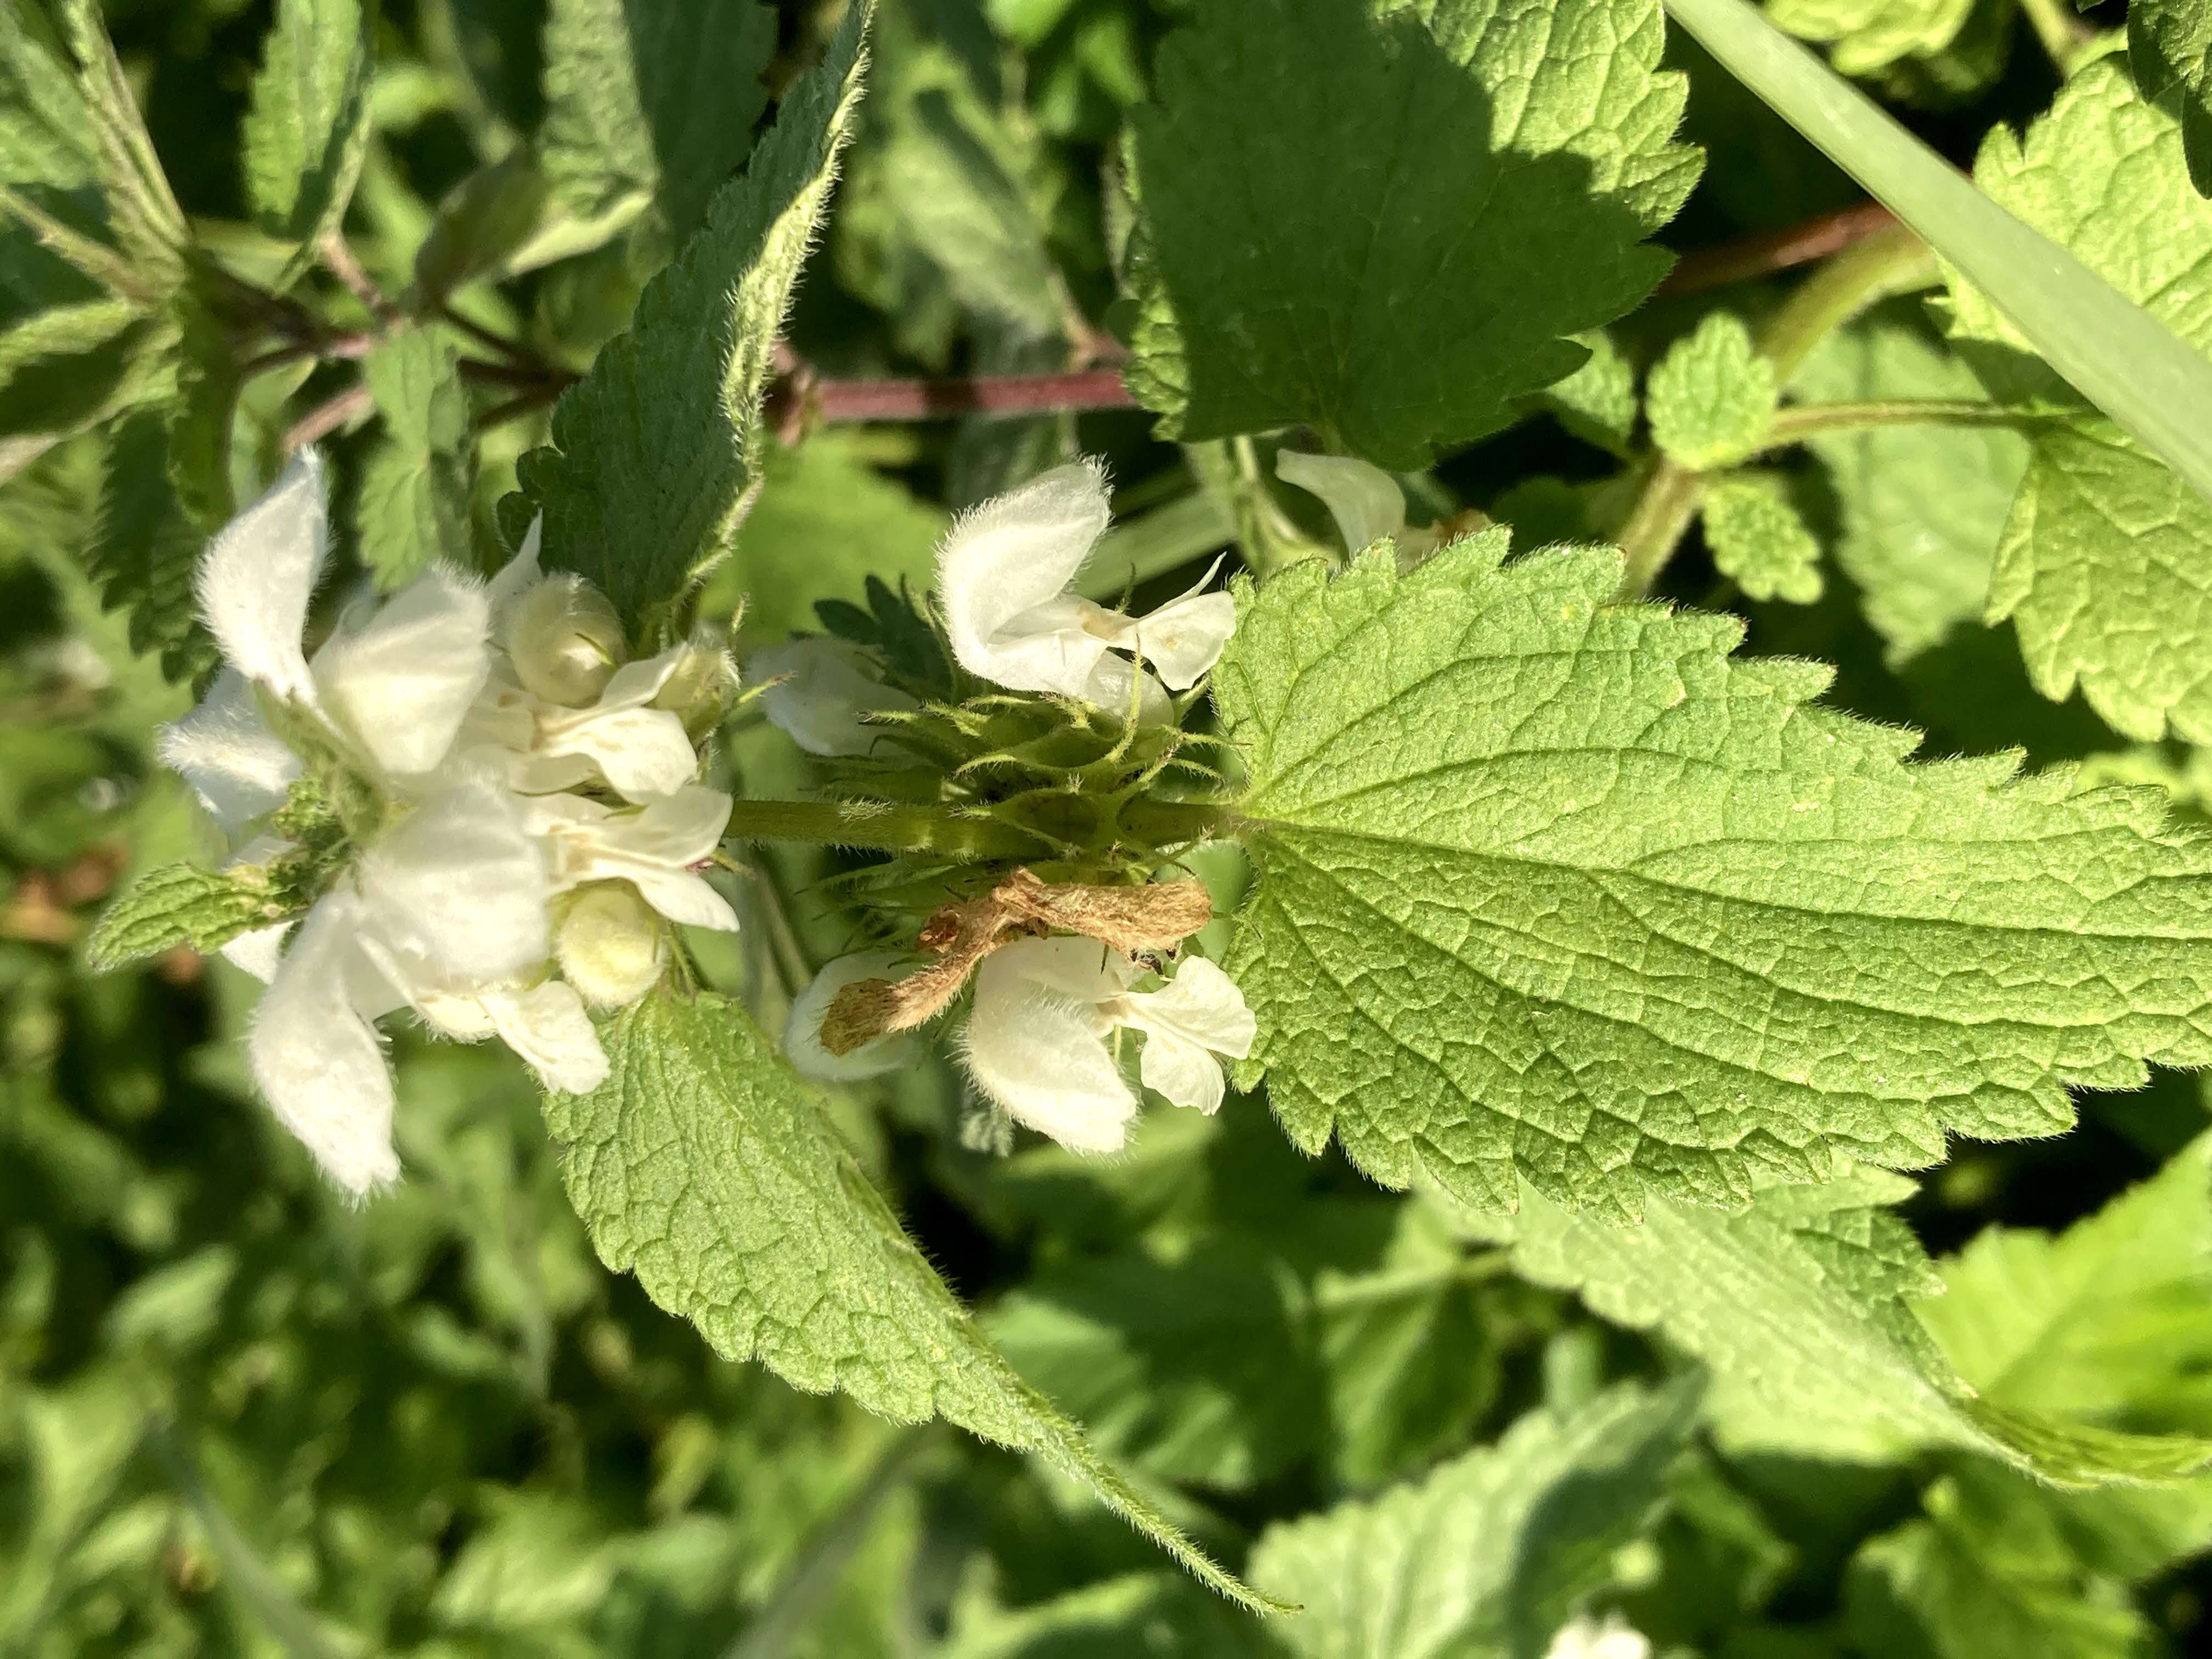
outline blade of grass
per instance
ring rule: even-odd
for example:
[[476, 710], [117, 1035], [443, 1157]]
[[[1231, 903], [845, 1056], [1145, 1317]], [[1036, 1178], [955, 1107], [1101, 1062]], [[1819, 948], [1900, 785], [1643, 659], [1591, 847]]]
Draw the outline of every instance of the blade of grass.
[[2200, 492], [2212, 499], [2212, 364], [2068, 252], [2009, 214], [1805, 48], [1781, 33], [1744, 0], [1666, 0], [1667, 10], [1733, 75], [1857, 181], [1990, 298], [2061, 375]]

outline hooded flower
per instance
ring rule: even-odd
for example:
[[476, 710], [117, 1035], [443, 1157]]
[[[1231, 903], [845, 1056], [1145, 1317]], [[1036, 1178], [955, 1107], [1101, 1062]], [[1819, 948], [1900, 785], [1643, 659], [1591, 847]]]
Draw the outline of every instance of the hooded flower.
[[[1109, 515], [1103, 465], [1090, 459], [1054, 469], [1020, 489], [982, 504], [957, 520], [939, 549], [938, 592], [954, 655], [967, 671], [1008, 689], [1079, 698], [1118, 714], [1136, 704], [1140, 720], [1158, 723], [1170, 717], [1166, 691], [1193, 686], [1217, 661], [1236, 623], [1235, 602], [1227, 593], [1202, 592], [1205, 583], [1142, 618], [1132, 618], [1070, 592], [1082, 566], [1107, 526]], [[1142, 658], [1141, 667], [1120, 652]]]
[[976, 975], [973, 1009], [961, 1045], [967, 1068], [978, 1088], [1014, 1119], [1078, 1152], [1111, 1152], [1121, 1149], [1139, 1105], [1109, 1039], [1125, 1028], [1145, 1036], [1139, 1069], [1143, 1084], [1174, 1103], [1210, 1114], [1219, 1107], [1225, 1086], [1218, 1057], [1244, 1058], [1256, 1040], [1256, 1024], [1234, 982], [1214, 963], [1186, 957], [1165, 988], [1151, 993], [1129, 989], [1142, 971], [1127, 957], [1089, 939], [1061, 937], [1015, 941], [985, 958]]
[[[201, 609], [227, 664], [200, 706], [163, 734], [161, 757], [185, 777], [242, 860], [261, 862], [302, 850], [263, 826], [301, 779], [313, 777], [334, 800], [350, 854], [302, 921], [240, 936], [224, 954], [268, 984], [247, 1042], [253, 1076], [274, 1111], [340, 1185], [358, 1195], [396, 1176], [392, 1085], [374, 1022], [404, 1007], [460, 1041], [501, 1036], [556, 1090], [586, 1091], [605, 1079], [608, 1064], [576, 989], [553, 976], [553, 896], [599, 874], [627, 882], [664, 914], [709, 927], [734, 927], [729, 908], [679, 861], [703, 860], [729, 811], [728, 799], [690, 782], [696, 763], [686, 740], [679, 777], [657, 723], [622, 738], [611, 725], [583, 753], [590, 779], [665, 781], [648, 806], [617, 810], [576, 795], [518, 794], [511, 777], [572, 760], [569, 750], [548, 758], [536, 710], [511, 751], [481, 737], [497, 724], [508, 670], [492, 645], [495, 595], [459, 571], [437, 565], [388, 599], [351, 605], [311, 661], [302, 646], [309, 605], [329, 551], [322, 462], [308, 450], [210, 544], [198, 575]], [[597, 706], [637, 707], [617, 668], [599, 690]]]
[[1649, 1640], [1628, 1626], [1617, 1611], [1600, 1621], [1584, 1614], [1571, 1621], [1555, 1635], [1545, 1659], [1650, 1659], [1652, 1650]]
[[869, 674], [874, 660], [865, 649], [848, 641], [811, 635], [765, 649], [750, 658], [747, 672], [764, 687], [760, 695], [765, 716], [808, 753], [824, 757], [866, 755], [882, 741], [885, 729], [865, 722], [864, 716], [878, 712], [918, 708], [917, 700]]
[[896, 951], [880, 951], [847, 955], [826, 964], [793, 1002], [787, 1014], [784, 1042], [787, 1058], [801, 1074], [823, 1082], [851, 1082], [888, 1073], [915, 1063], [923, 1045], [915, 1035], [904, 1031], [875, 1038], [845, 1054], [832, 1054], [822, 1042], [823, 1022], [838, 993], [848, 986], [875, 979], [892, 979], [911, 966], [911, 959]]

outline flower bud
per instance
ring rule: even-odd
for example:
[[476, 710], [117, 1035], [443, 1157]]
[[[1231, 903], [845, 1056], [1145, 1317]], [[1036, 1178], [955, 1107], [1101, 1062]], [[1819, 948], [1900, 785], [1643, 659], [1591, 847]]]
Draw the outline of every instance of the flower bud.
[[677, 714], [694, 743], [701, 741], [720, 724], [735, 699], [739, 680], [738, 669], [729, 653], [713, 642], [703, 629], [682, 647], [683, 654], [652, 706]]
[[595, 702], [628, 653], [622, 624], [607, 598], [578, 574], [562, 574], [550, 576], [526, 591], [515, 603], [507, 621], [506, 645], [518, 676], [526, 690], [552, 703], [577, 708]]
[[592, 1006], [615, 1007], [633, 1002], [659, 981], [667, 962], [666, 936], [658, 917], [629, 883], [611, 882], [589, 884], [578, 892], [560, 924], [556, 938], [556, 951], [565, 979]]

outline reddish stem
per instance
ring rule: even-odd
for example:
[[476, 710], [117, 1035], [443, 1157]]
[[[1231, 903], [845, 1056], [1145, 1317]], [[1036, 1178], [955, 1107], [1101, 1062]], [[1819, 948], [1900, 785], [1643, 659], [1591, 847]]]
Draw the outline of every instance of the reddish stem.
[[1820, 261], [1895, 224], [1895, 216], [1878, 202], [1867, 202], [1770, 232], [1761, 233], [1683, 256], [1656, 292], [1662, 297], [1699, 292]]
[[824, 422], [920, 420], [974, 414], [1007, 416], [1130, 408], [1135, 405], [1119, 370], [1109, 368], [1036, 375], [1008, 374], [936, 380], [818, 380], [806, 392], [812, 410]]

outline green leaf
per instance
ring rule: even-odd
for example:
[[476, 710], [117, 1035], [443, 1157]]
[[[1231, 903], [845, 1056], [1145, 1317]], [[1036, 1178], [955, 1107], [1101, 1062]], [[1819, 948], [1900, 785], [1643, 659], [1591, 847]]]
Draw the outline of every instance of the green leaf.
[[153, 870], [126, 890], [102, 915], [87, 941], [88, 957], [95, 970], [107, 971], [181, 946], [208, 954], [242, 933], [289, 919], [297, 910], [264, 870], [249, 866], [215, 872], [187, 862]]
[[1924, 1306], [1923, 1316], [1964, 1376], [1991, 1400], [2025, 1409], [2111, 1421], [2212, 1432], [2212, 1392], [2203, 1379], [2212, 1370], [2212, 1136], [2206, 1136], [2172, 1159], [2158, 1175], [2057, 1237], [2026, 1229], [1990, 1227], [1942, 1268], [1950, 1292]]
[[1765, 438], [1778, 402], [1773, 366], [1757, 349], [1744, 323], [1730, 313], [1709, 313], [1692, 334], [1675, 343], [1654, 368], [1646, 386], [1646, 409], [1655, 444], [1670, 459], [1693, 471], [1711, 470], [1744, 459]]
[[[1734, 74], [1849, 173], [1994, 301], [2060, 374], [2207, 495], [2212, 495], [2212, 368], [2162, 322], [2100, 278], [2088, 266], [1961, 178], [1951, 164], [1766, 21], [1743, 0], [1667, 0], [1669, 14]], [[2095, 181], [2098, 194], [2112, 181]]]
[[[2092, 707], [2124, 734], [2146, 739], [2172, 731], [2196, 740], [2212, 738], [2212, 694], [2197, 665], [2212, 635], [2212, 505], [2112, 422], [2087, 413], [2038, 428], [2027, 471], [2000, 543], [1989, 603], [1990, 618], [2014, 617], [2032, 678], [2046, 696], [2063, 701], [2078, 684]], [[2212, 264], [2212, 207], [2189, 185], [2177, 123], [2142, 100], [2118, 60], [2107, 58], [2081, 71], [2021, 140], [2000, 129], [1983, 144], [1975, 177], [1994, 198], [2062, 242], [2185, 336], [2198, 353], [2212, 352], [2212, 322], [2188, 296]], [[2014, 346], [2019, 337], [1976, 289], [1954, 282], [1955, 331], [1972, 339]]]
[[1741, 629], [1733, 619], [1613, 604], [1619, 561], [1591, 550], [1538, 553], [1504, 566], [1504, 531], [1460, 541], [1402, 577], [1385, 549], [1334, 579], [1310, 562], [1240, 591], [1240, 623], [1213, 679], [1226, 730], [1244, 752], [1252, 792], [1237, 807], [1258, 874], [1227, 963], [1256, 1014], [1272, 1105], [1294, 1143], [1317, 1153], [1334, 1133], [1361, 1170], [1395, 1188], [1425, 1171], [1475, 1206], [1510, 1208], [1522, 1176], [1560, 1202], [1633, 1218], [1644, 1195], [1741, 1203], [1760, 1168], [1802, 1182], [1824, 1178], [1836, 1154], [1901, 1167], [1940, 1160], [1948, 1130], [1993, 1139], [2057, 1133], [2073, 1120], [2064, 1085], [2133, 1086], [2148, 1059], [2191, 1066], [2212, 1058], [2212, 842], [2169, 824], [2157, 796], [2118, 790], [2073, 796], [2066, 772], [2015, 779], [2012, 758], [1904, 765], [1917, 738], [1812, 706], [1830, 671], [1792, 659], [1730, 660]]
[[1279, 1263], [1214, 1239], [1176, 1260], [1134, 1248], [1041, 1274], [993, 1312], [988, 1328], [1017, 1370], [1086, 1423], [1101, 1444], [1160, 1479], [1236, 1490], [1265, 1480], [1309, 1449], [1323, 1417], [1321, 1380], [1294, 1281]]
[[1832, 59], [1838, 71], [1855, 76], [1870, 76], [1906, 58], [1935, 54], [1949, 46], [1965, 27], [1977, 0], [1768, 0], [1767, 14], [1779, 27], [1799, 38], [1831, 46]]
[[61, 46], [37, 9], [14, 3], [0, 7], [0, 179], [12, 185], [39, 185], [69, 192], [97, 184], [99, 156], [70, 70], [64, 61]]
[[185, 508], [172, 482], [168, 434], [161, 413], [143, 410], [118, 423], [108, 436], [96, 526], [83, 556], [107, 609], [125, 614], [134, 649], [159, 653], [173, 678], [190, 678], [213, 661], [214, 644], [198, 619], [193, 572], [207, 538]]
[[742, 176], [723, 185], [709, 204], [705, 225], [640, 296], [631, 331], [602, 349], [586, 379], [563, 396], [553, 414], [550, 446], [524, 456], [518, 472], [524, 497], [544, 514], [544, 559], [548, 568], [574, 570], [597, 583], [634, 628], [673, 601], [722, 554], [759, 484], [766, 434], [761, 406], [776, 335], [827, 198], [859, 93], [868, 6], [850, 7], [823, 64], [794, 85]]
[[143, 296], [157, 295], [182, 277], [189, 231], [105, 28], [98, 0], [58, 0], [63, 36], [74, 64], [86, 122], [100, 160], [100, 176], [109, 221], [118, 246], [132, 264]]
[[362, 0], [279, 0], [274, 27], [266, 39], [264, 60], [254, 81], [241, 136], [246, 194], [263, 231], [298, 246], [278, 280], [280, 289], [303, 273], [313, 258], [318, 242], [340, 225], [365, 159], [368, 137], [368, 90], [373, 70], [373, 53]]
[[[1978, 621], [1984, 610], [1996, 544], [2028, 457], [2027, 438], [2006, 428], [1943, 425], [1830, 432], [1808, 440], [1833, 486], [1841, 517], [1834, 557], [1859, 588], [1867, 620], [1887, 643], [1893, 664], [1905, 662], [1941, 643], [1959, 625]], [[1916, 301], [1900, 299], [1828, 336], [1793, 377], [1790, 391], [1808, 402], [1876, 401], [1896, 398], [1973, 398], [1984, 394], [1972, 370], [1942, 344]]]
[[430, 328], [408, 330], [378, 347], [367, 360], [365, 374], [386, 425], [385, 436], [371, 453], [362, 471], [356, 511], [362, 558], [386, 591], [403, 585], [435, 559], [467, 569], [475, 568], [470, 516], [472, 476], [468, 402], [452, 345]]
[[734, 1004], [705, 994], [690, 1002], [656, 994], [633, 1006], [603, 1030], [613, 1073], [592, 1095], [550, 1097], [546, 1110], [571, 1198], [609, 1267], [631, 1273], [659, 1305], [690, 1321], [726, 1358], [758, 1359], [787, 1381], [810, 1391], [842, 1390], [874, 1413], [906, 1423], [940, 1415], [987, 1439], [1029, 1452], [1092, 1489], [1104, 1503], [1220, 1593], [1258, 1608], [1270, 1605], [1206, 1559], [1091, 1448], [1080, 1431], [1011, 1369], [910, 1241], [824, 1119], [821, 1105], [781, 1064], [749, 1016]]
[[1035, 185], [1047, 167], [1028, 124], [1008, 118], [984, 76], [995, 66], [989, 40], [959, 41], [957, 15], [902, 7], [885, 13], [878, 32], [868, 109], [838, 216], [833, 250], [842, 282], [890, 317], [903, 344], [933, 363], [944, 361], [961, 311], [1017, 342], [1062, 340], [1062, 294]]
[[1704, 1363], [1715, 1376], [1714, 1419], [1738, 1442], [1853, 1461], [1887, 1461], [1926, 1445], [1966, 1447], [2060, 1484], [2172, 1479], [2212, 1461], [2212, 1441], [2116, 1433], [1984, 1401], [1950, 1366], [1915, 1316], [1912, 1303], [1941, 1285], [1911, 1233], [1887, 1206], [1911, 1193], [1909, 1182], [1876, 1170], [1857, 1170], [1817, 1188], [1771, 1187], [1737, 1213], [1663, 1202], [1650, 1204], [1642, 1225], [1628, 1229], [1565, 1210], [1528, 1187], [1517, 1216], [1475, 1218], [1468, 1224], [1480, 1236], [1512, 1245], [1514, 1270], [1534, 1282], [1578, 1295], [1600, 1316], [1635, 1329], [1656, 1331]]
[[2180, 125], [2190, 178], [2199, 195], [2212, 196], [2212, 4], [2206, 0], [2132, 0], [2126, 16], [2130, 65], [2146, 96], [2160, 101], [2173, 113]]
[[1394, 469], [1423, 466], [1436, 447], [1473, 439], [1507, 422], [1515, 404], [1573, 372], [1584, 353], [1565, 337], [1620, 318], [1651, 292], [1668, 258], [1641, 240], [1676, 212], [1697, 174], [1698, 153], [1670, 141], [1684, 101], [1682, 77], [1657, 70], [1662, 36], [1656, 0], [1559, 0], [1534, 28], [1516, 0], [1201, 0], [1192, 23], [1164, 43], [1158, 64], [1158, 102], [1133, 112], [1139, 230], [1131, 274], [1139, 303], [1128, 383], [1168, 435], [1200, 440], [1306, 422], [1338, 448]]
[[1846, 1621], [1858, 1652], [1899, 1656], [1899, 1659], [1977, 1659], [2000, 1653], [2010, 1659], [2136, 1659], [2149, 1650], [2154, 1632], [2117, 1583], [2087, 1571], [2033, 1494], [1972, 1478], [1941, 1481], [1924, 1496], [1929, 1518], [1912, 1521], [1867, 1543], [1851, 1562], [1845, 1578]]
[[127, 301], [103, 298], [44, 310], [0, 336], [0, 478], [9, 475], [53, 444], [152, 396], [162, 386], [176, 335], [159, 320], [144, 317]]
[[1606, 331], [1596, 331], [1577, 339], [1591, 355], [1573, 374], [1547, 389], [1536, 400], [1539, 406], [1547, 409], [1571, 434], [1625, 459], [1631, 454], [1639, 407], [1636, 368]]
[[1281, 1626], [1277, 1634], [1293, 1653], [1316, 1659], [1401, 1659], [1413, 1654], [1541, 1653], [1581, 1600], [1610, 1579], [1612, 1555], [1657, 1520], [1667, 1475], [1694, 1427], [1696, 1392], [1680, 1385], [1654, 1395], [1628, 1385], [1602, 1395], [1569, 1418], [1539, 1412], [1520, 1420], [1498, 1443], [1443, 1464], [1421, 1482], [1268, 1529], [1255, 1547], [1250, 1571], [1257, 1584], [1306, 1599], [1303, 1615]]
[[1747, 597], [1757, 601], [1780, 599], [1801, 605], [1814, 603], [1823, 592], [1818, 543], [1792, 503], [1786, 478], [1773, 473], [1748, 471], [1709, 482], [1701, 495], [1703, 532], [1720, 574], [1735, 580]]
[[169, 470], [181, 507], [193, 523], [211, 536], [230, 520], [235, 509], [231, 475], [233, 428], [243, 381], [239, 359], [221, 319], [192, 281], [179, 286], [170, 307], [177, 327], [176, 393], [167, 410]]
[[544, 167], [564, 206], [587, 220], [618, 214], [628, 204], [658, 199], [669, 229], [679, 239], [696, 228], [710, 198], [744, 157], [768, 95], [760, 78], [775, 49], [776, 27], [774, 10], [748, 0], [551, 0], [545, 24], [545, 118], [538, 137]]

